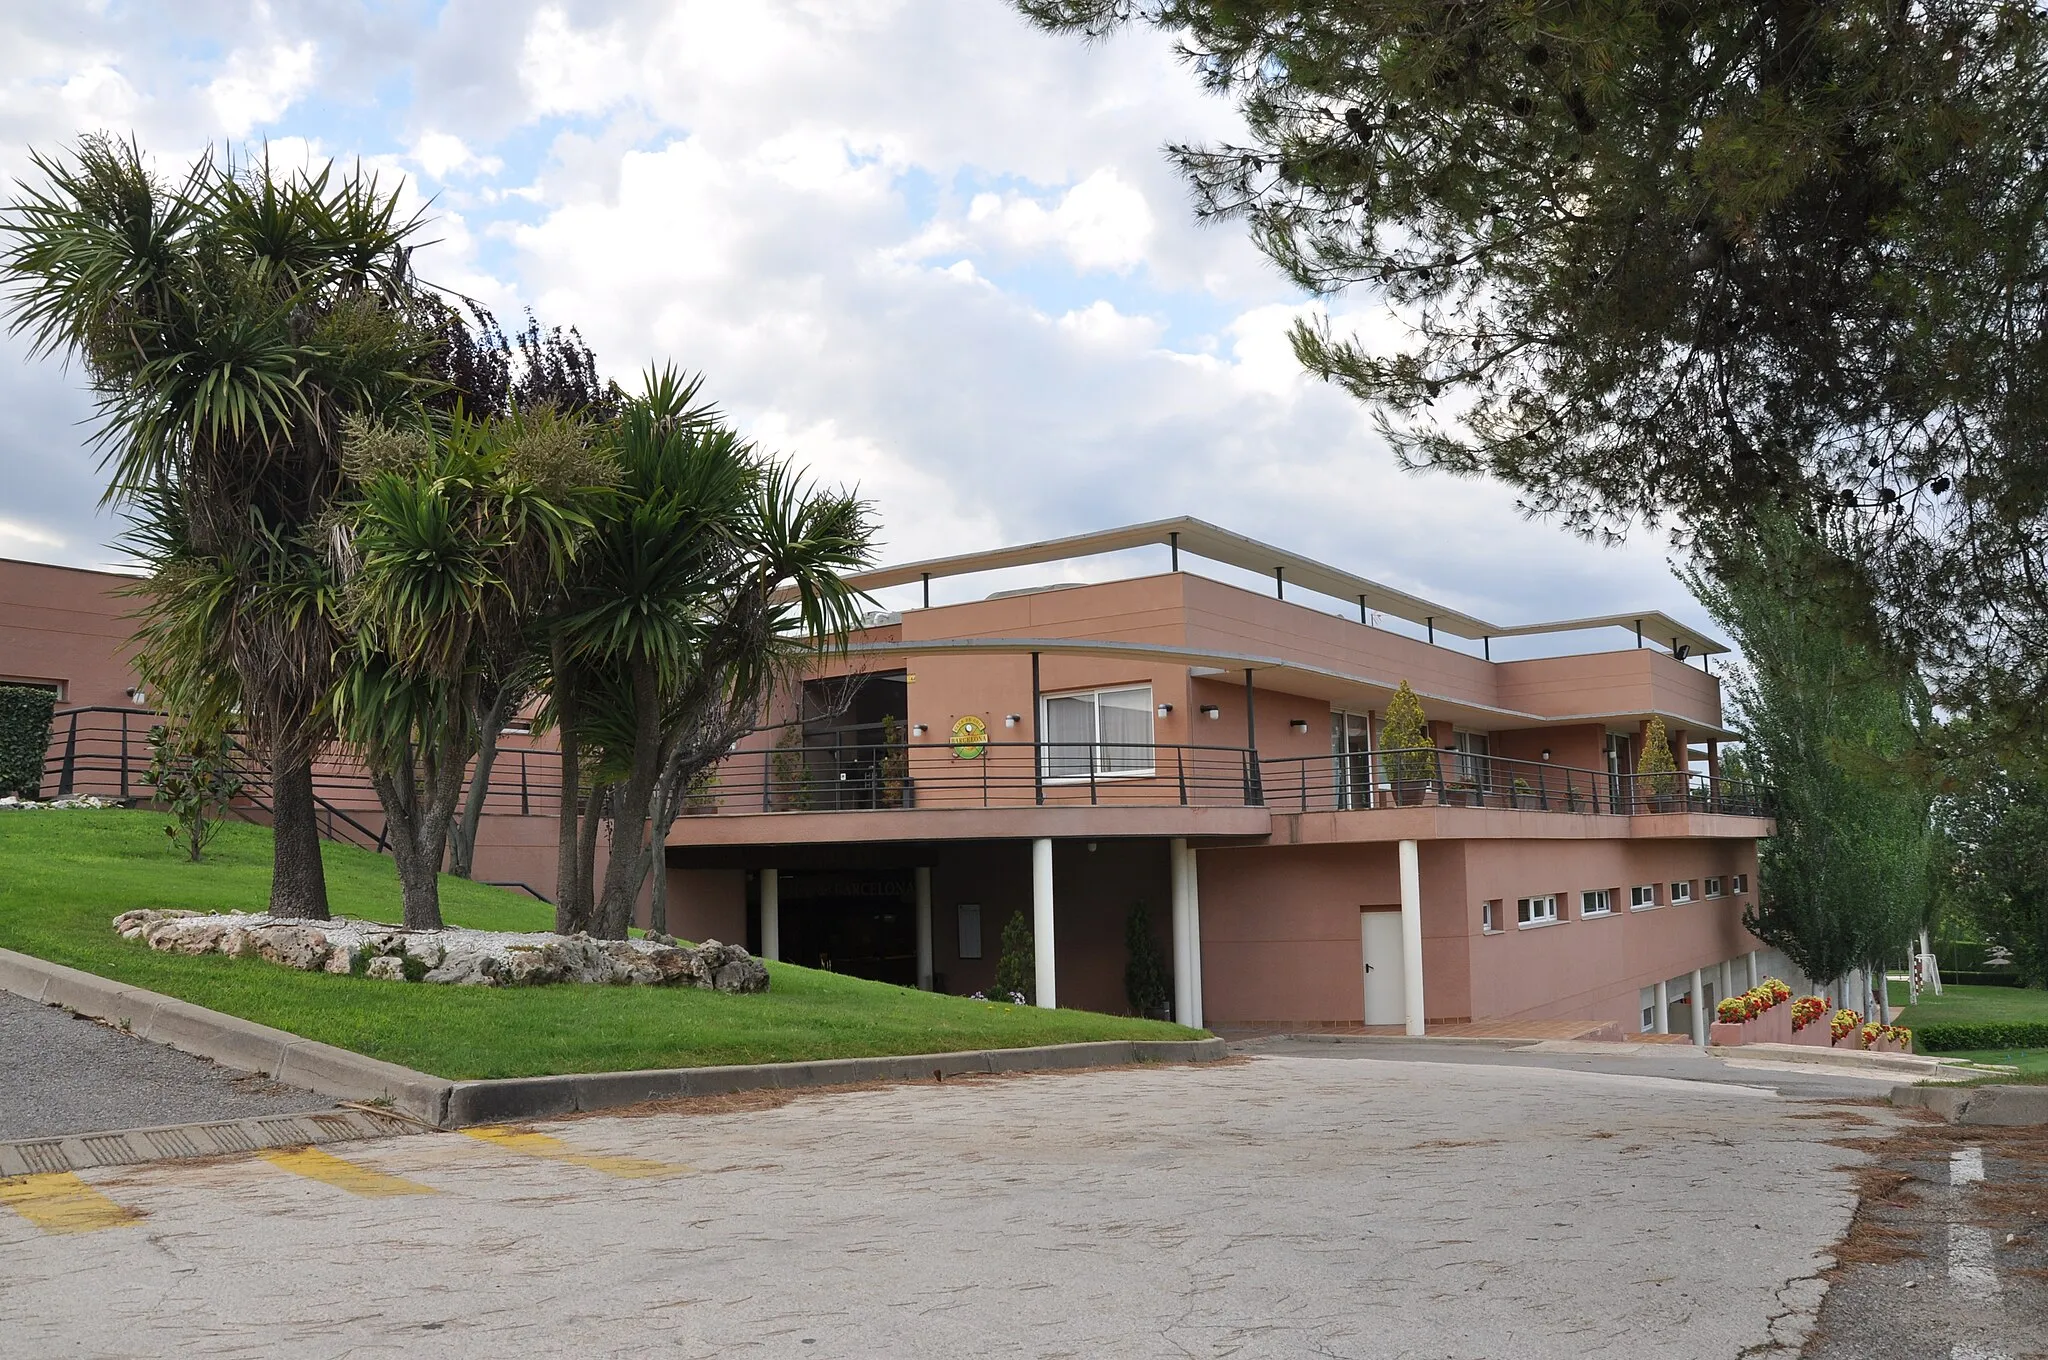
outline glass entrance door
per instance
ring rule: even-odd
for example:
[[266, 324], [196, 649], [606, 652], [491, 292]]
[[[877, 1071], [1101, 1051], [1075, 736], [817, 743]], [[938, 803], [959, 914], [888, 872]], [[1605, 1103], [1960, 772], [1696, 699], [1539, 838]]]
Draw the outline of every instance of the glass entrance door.
[[1372, 807], [1372, 772], [1370, 766], [1370, 720], [1367, 714], [1332, 710], [1332, 754], [1333, 758], [1335, 805], [1338, 810], [1363, 809]]
[[1626, 811], [1628, 777], [1632, 772], [1632, 738], [1626, 734], [1608, 733], [1605, 740], [1606, 763], [1610, 786], [1610, 811]]

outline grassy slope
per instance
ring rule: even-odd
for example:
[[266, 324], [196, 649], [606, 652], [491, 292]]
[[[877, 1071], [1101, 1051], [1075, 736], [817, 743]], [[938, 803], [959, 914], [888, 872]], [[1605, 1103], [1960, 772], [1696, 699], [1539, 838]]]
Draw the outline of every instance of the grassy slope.
[[[1069, 1010], [1046, 1011], [945, 997], [784, 964], [770, 964], [771, 990], [764, 996], [736, 997], [694, 990], [560, 985], [510, 989], [428, 986], [299, 973], [255, 960], [163, 955], [112, 934], [111, 917], [137, 906], [261, 911], [268, 891], [269, 832], [235, 823], [225, 828], [202, 865], [189, 864], [163, 833], [163, 816], [139, 811], [0, 813], [0, 945], [444, 1077], [460, 1079], [912, 1053], [1104, 1039], [1193, 1037], [1193, 1032], [1169, 1024]], [[392, 861], [344, 845], [324, 846], [332, 909], [338, 914], [397, 921], [399, 897]], [[493, 929], [548, 929], [552, 908], [510, 891], [443, 878], [443, 910], [451, 924]]]
[[[1942, 995], [1924, 994], [1919, 1002], [1904, 1009], [1900, 1023], [1916, 1028], [1929, 1024], [2020, 1021], [2048, 1021], [2048, 990], [1990, 986], [1965, 986], [1947, 985]], [[1907, 1000], [1904, 985], [1894, 983], [1892, 989], [1892, 1002], [1902, 1005]]]

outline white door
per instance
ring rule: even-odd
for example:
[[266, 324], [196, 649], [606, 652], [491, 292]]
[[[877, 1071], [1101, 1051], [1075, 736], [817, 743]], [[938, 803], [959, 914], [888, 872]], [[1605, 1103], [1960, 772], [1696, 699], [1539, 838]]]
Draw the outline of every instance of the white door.
[[1378, 909], [1360, 909], [1364, 975], [1364, 1023], [1368, 1025], [1401, 1025], [1405, 1023], [1405, 974], [1400, 911]]

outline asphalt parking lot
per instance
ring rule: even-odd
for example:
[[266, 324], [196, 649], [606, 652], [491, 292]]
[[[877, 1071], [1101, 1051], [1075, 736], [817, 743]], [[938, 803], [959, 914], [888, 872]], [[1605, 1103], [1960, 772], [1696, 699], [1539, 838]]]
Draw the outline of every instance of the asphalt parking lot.
[[13, 1181], [0, 1199], [0, 1354], [90, 1356], [634, 1355], [963, 1356], [1724, 1357], [1797, 1353], [1820, 1308], [1828, 1250], [1848, 1229], [1871, 1152], [1839, 1144], [1904, 1126], [1891, 1112], [1743, 1085], [1525, 1063], [1260, 1056], [1224, 1066], [1134, 1069], [747, 1098], [702, 1106]]

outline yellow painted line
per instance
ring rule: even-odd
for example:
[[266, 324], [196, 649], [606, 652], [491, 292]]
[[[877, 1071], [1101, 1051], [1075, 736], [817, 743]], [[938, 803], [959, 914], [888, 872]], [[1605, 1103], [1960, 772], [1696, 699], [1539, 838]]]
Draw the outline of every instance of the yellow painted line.
[[133, 1223], [144, 1217], [140, 1212], [120, 1205], [82, 1181], [77, 1175], [68, 1172], [39, 1174], [0, 1180], [0, 1205], [10, 1208], [44, 1232], [54, 1234], [81, 1233]]
[[314, 1147], [268, 1149], [257, 1152], [259, 1157], [286, 1171], [335, 1187], [355, 1195], [374, 1198], [438, 1193], [432, 1187], [365, 1168]]
[[520, 1153], [580, 1166], [616, 1177], [631, 1179], [644, 1179], [689, 1173], [691, 1167], [633, 1157], [589, 1153], [551, 1136], [500, 1126], [484, 1126], [460, 1130], [467, 1136]]

